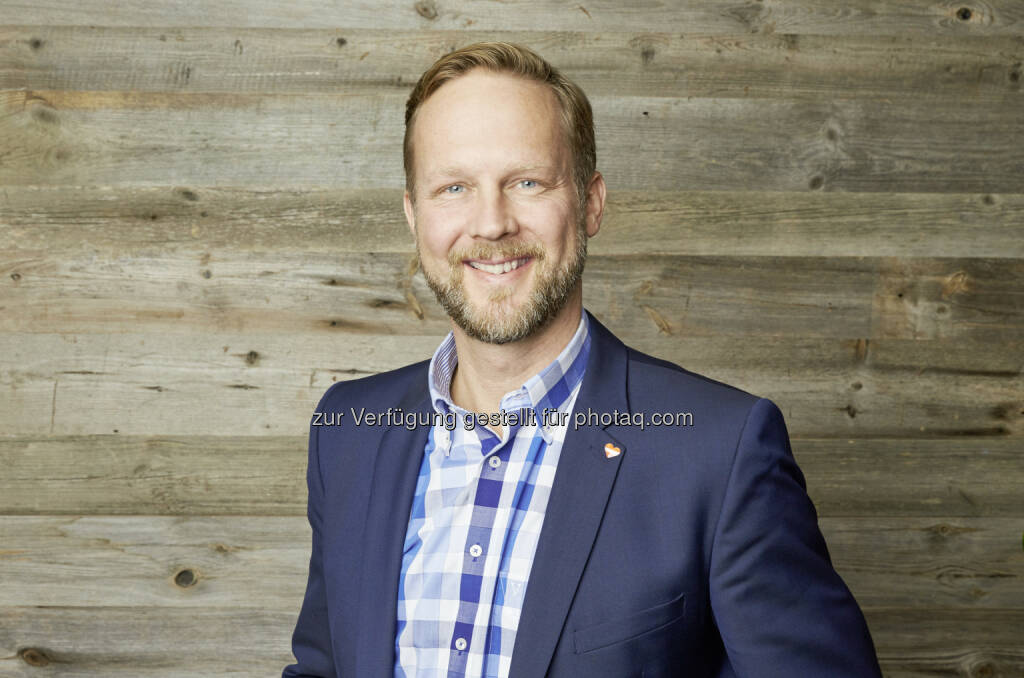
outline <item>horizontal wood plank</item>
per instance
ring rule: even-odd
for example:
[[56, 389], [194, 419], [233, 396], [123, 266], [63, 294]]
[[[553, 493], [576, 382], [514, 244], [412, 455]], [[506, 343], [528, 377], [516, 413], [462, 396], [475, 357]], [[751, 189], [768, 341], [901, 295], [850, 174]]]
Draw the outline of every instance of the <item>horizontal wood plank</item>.
[[[731, 191], [612, 191], [609, 195], [601, 231], [587, 243], [591, 255], [654, 254], [757, 256], [823, 256], [1024, 258], [1024, 194], [940, 194]], [[15, 251], [41, 251], [72, 256], [88, 250], [126, 256], [146, 251], [210, 252], [219, 250], [334, 253], [414, 253], [414, 243], [401, 209], [401, 189], [340, 189], [258, 190], [242, 188], [47, 186], [3, 186], [4, 209], [0, 211], [0, 249], [13, 258]]]
[[[441, 340], [441, 334], [396, 336], [372, 333], [319, 331], [262, 334], [201, 328], [191, 332], [84, 334], [0, 334], [0, 386], [5, 404], [0, 410], [0, 429], [7, 435], [126, 434], [149, 435], [272, 435], [304, 433], [317, 401], [333, 381], [362, 377], [429, 358]], [[662, 335], [649, 319], [635, 327], [601, 318], [629, 344], [695, 372], [773, 400], [781, 407], [793, 436], [837, 438], [939, 436], [1014, 437], [1024, 434], [1022, 356], [1016, 343], [895, 340], [825, 339], [761, 336], [749, 337]]]
[[[1006, 141], [1024, 136], [1019, 96], [999, 105], [951, 96], [940, 104], [913, 100], [863, 101], [851, 98], [806, 101], [763, 99], [598, 96], [593, 98], [599, 167], [613, 187], [631, 190], [720, 190], [900, 192], [1019, 192], [1024, 147]], [[352, 94], [344, 92], [289, 94], [31, 90], [0, 90], [0, 144], [8, 149], [0, 169], [0, 185], [48, 184], [149, 185], [186, 181], [194, 186], [235, 185], [278, 187], [397, 188], [404, 185], [401, 155], [405, 93]]]
[[[1024, 333], [1024, 259], [962, 259], [958, 258], [705, 256], [638, 254], [589, 256], [584, 279], [585, 303], [614, 327], [631, 328], [643, 336], [685, 337], [762, 336], [802, 338], [951, 339], [967, 342], [1020, 341]], [[241, 251], [229, 249], [168, 252], [155, 249], [128, 254], [83, 250], [70, 253], [44, 250], [0, 252], [1, 332], [113, 333], [152, 330], [182, 333], [216, 330], [263, 332], [344, 330], [364, 334], [415, 335], [447, 333], [449, 321], [420, 274], [413, 254]]]
[[[306, 432], [285, 436], [172, 436], [116, 435], [18, 437], [0, 438], [0, 514], [71, 514], [269, 515], [306, 516]], [[1024, 515], [1020, 488], [1024, 480], [1024, 454], [1017, 439], [964, 437], [945, 439], [829, 439], [792, 438], [793, 453], [804, 474], [809, 494], [822, 518], [871, 519], [875, 517], [923, 518], [933, 516], [974, 518]]]
[[242, 3], [192, 4], [169, 0], [65, 3], [0, 0], [0, 487], [0, 676], [156, 677], [280, 675], [306, 582], [310, 535], [306, 515], [306, 427], [316, 400], [332, 382], [373, 374], [429, 357], [449, 325], [414, 266], [400, 205], [402, 113], [412, 82], [438, 56], [474, 40], [510, 40], [532, 46], [584, 87], [595, 104], [599, 165], [610, 186], [608, 213], [587, 265], [586, 305], [627, 344], [775, 401], [783, 413], [834, 564], [865, 610], [886, 678], [1024, 678], [1024, 497], [1024, 227], [1022, 83], [1024, 8], [1018, 0], [963, 3], [702, 1], [635, 6], [603, 0], [561, 5], [550, 0]]
[[991, 611], [987, 610], [962, 611], [940, 608], [928, 609], [869, 608], [864, 610], [884, 675], [888, 678], [979, 678], [983, 676], [994, 678], [1018, 678], [1024, 674], [1024, 654], [1018, 641], [1020, 628], [1024, 627], [1024, 610]]
[[483, 5], [469, 0], [411, 2], [356, 0], [342, 4], [321, 0], [299, 0], [285, 5], [234, 0], [210, 6], [182, 5], [172, 0], [121, 0], [115, 13], [104, 0], [83, 0], [70, 7], [60, 3], [5, 0], [5, 11], [20, 24], [166, 27], [193, 26], [312, 28], [339, 26], [353, 28], [481, 30], [622, 31], [676, 30], [688, 33], [771, 33], [864, 34], [898, 36], [910, 34], [987, 35], [1020, 34], [1024, 11], [1014, 0], [990, 0], [963, 14], [961, 4], [873, 3], [863, 0], [838, 7], [809, 0], [792, 0], [783, 6], [753, 2], [686, 0], [681, 2], [626, 5], [610, 0], [590, 0], [584, 4], [567, 4], [549, 0], [511, 0]]
[[[1, 557], [6, 585], [0, 589], [0, 606], [107, 607], [251, 607], [286, 610], [302, 602], [310, 549], [310, 531], [304, 517], [176, 517], [140, 516], [0, 516]], [[834, 565], [862, 606], [1024, 609], [1024, 559], [1020, 518], [866, 518], [821, 518], [820, 525]]]
[[307, 29], [189, 26], [167, 28], [149, 27], [68, 26], [0, 26], [0, 89], [297, 93], [333, 91], [352, 93], [408, 92], [424, 70], [444, 53], [473, 41], [500, 40], [524, 44], [536, 50], [592, 95], [820, 99], [855, 96], [859, 99], [904, 99], [938, 102], [961, 95], [996, 104], [1020, 100], [1020, 63], [1024, 56], [1024, 45], [1014, 36], [970, 34], [830, 35], [795, 32], [706, 35], [695, 33], [635, 32], [491, 31], [399, 30], [359, 29], [343, 24], [337, 28]]
[[290, 641], [301, 603], [301, 598], [288, 608], [267, 610], [254, 605], [239, 608], [103, 607], [14, 607], [0, 608], [0, 673], [7, 678], [35, 678], [44, 673], [81, 678], [194, 678], [198, 676], [279, 676], [285, 665], [294, 662], [290, 649]]
[[[289, 645], [299, 605], [288, 611], [242, 608], [189, 609], [124, 607], [89, 608], [19, 607], [0, 608], [0, 671], [11, 678], [34, 678], [46, 670], [77, 678], [192, 678], [196, 676], [278, 675], [286, 664], [293, 663]], [[1024, 670], [1024, 652], [1019, 649], [1019, 630], [1024, 624], [1024, 610], [966, 610], [935, 607], [915, 609], [884, 608], [864, 610], [885, 678], [1018, 678]]]

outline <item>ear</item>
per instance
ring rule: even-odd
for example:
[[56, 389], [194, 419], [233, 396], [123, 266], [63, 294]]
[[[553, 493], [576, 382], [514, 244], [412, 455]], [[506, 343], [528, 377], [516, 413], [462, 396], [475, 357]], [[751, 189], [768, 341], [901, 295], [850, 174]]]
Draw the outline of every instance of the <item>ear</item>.
[[588, 237], [592, 237], [596, 235], [600, 228], [604, 211], [606, 195], [606, 186], [603, 177], [600, 172], [595, 172], [587, 188], [586, 215], [586, 230]]
[[409, 192], [406, 190], [403, 195], [403, 203], [404, 211], [408, 226], [414, 238], [416, 237], [415, 224], [415, 218], [413, 206]]

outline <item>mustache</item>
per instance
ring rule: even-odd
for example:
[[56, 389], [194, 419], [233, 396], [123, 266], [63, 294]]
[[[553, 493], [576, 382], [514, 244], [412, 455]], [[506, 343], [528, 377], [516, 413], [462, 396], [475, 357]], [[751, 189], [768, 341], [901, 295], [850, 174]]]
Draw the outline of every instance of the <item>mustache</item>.
[[500, 244], [477, 243], [471, 247], [452, 251], [448, 254], [448, 262], [451, 267], [459, 267], [465, 259], [506, 259], [530, 257], [538, 261], [545, 259], [545, 253], [543, 247], [536, 243], [526, 243], [519, 240]]

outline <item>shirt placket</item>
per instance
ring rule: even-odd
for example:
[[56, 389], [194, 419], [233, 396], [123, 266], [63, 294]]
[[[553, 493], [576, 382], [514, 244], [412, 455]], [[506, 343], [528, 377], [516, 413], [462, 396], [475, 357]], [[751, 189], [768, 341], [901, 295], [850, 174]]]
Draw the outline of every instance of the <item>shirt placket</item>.
[[[490, 552], [491, 539], [495, 531], [504, 535], [507, 525], [495, 525], [497, 516], [503, 508], [509, 514], [508, 500], [502, 501], [510, 459], [517, 433], [523, 426], [523, 411], [514, 425], [508, 425], [508, 434], [503, 443], [494, 432], [485, 428], [481, 436], [481, 459], [472, 515], [463, 554], [459, 609], [450, 647], [449, 676], [466, 676], [470, 658], [479, 658], [482, 666], [487, 650], [483, 645], [487, 642], [487, 629], [490, 616], [490, 601], [493, 596], [497, 572], [487, 575], [486, 571], [491, 557], [500, 557], [500, 548], [493, 556]], [[479, 626], [476, 622], [478, 618], [484, 620]]]

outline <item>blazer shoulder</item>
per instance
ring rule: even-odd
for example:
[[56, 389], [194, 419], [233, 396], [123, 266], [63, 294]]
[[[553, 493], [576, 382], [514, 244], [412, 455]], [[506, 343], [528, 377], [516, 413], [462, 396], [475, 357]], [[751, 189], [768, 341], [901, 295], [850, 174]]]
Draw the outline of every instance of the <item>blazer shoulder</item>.
[[388, 405], [395, 405], [416, 381], [420, 380], [425, 389], [429, 359], [393, 370], [355, 379], [337, 382], [328, 387], [318, 403], [317, 411], [329, 411], [346, 407], [356, 399], [367, 407], [381, 403]]

